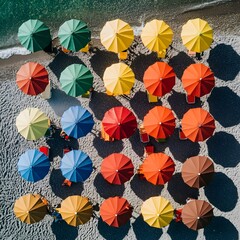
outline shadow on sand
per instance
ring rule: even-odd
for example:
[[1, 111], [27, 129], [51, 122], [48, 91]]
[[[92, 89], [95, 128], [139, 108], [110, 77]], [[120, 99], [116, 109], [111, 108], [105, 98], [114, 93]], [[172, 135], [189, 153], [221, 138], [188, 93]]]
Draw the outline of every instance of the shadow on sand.
[[236, 125], [240, 123], [240, 97], [230, 89], [227, 87], [222, 87], [218, 88], [214, 88], [209, 98], [208, 99], [210, 111], [211, 113], [218, 122], [224, 127], [230, 127]]
[[132, 150], [140, 157], [142, 157], [144, 153], [144, 145], [140, 140], [139, 130], [137, 129], [133, 135], [129, 138], [130, 144], [131, 142]]
[[240, 161], [240, 145], [233, 135], [229, 134], [225, 132], [217, 132], [212, 137], [207, 140], [208, 151], [209, 155], [213, 160], [214, 162], [223, 166], [224, 167], [236, 167], [237, 165]]
[[219, 44], [210, 51], [210, 54], [208, 60], [207, 60], [211, 69], [214, 73], [215, 76], [223, 80], [228, 81], [234, 80], [240, 70], [240, 57], [236, 51], [235, 51], [231, 45], [221, 44]]
[[[212, 180], [209, 184], [209, 185], [204, 188], [206, 197], [208, 198], [209, 202], [222, 211], [226, 212], [229, 211], [233, 210], [236, 205], [238, 200], [238, 196], [237, 187], [235, 186], [233, 181], [224, 174], [219, 172], [215, 173]], [[220, 188], [218, 187], [221, 186]]]

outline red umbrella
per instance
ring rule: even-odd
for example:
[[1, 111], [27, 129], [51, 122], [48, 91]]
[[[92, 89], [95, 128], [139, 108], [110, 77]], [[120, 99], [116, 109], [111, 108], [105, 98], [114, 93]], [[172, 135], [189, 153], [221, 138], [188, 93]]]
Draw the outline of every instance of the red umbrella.
[[100, 207], [100, 213], [102, 220], [108, 224], [109, 226], [118, 227], [119, 227], [127, 223], [129, 220], [131, 218], [133, 209], [126, 199], [121, 197], [110, 197], [104, 201]]
[[16, 82], [20, 90], [22, 90], [25, 94], [32, 95], [37, 95], [43, 92], [46, 88], [49, 83], [48, 74], [48, 73], [44, 66], [43, 66], [38, 63], [33, 62], [29, 62], [23, 65], [22, 65], [16, 75]]
[[109, 183], [114, 184], [120, 185], [124, 183], [129, 180], [133, 176], [134, 172], [134, 167], [130, 158], [129, 158], [123, 154], [117, 153], [113, 153], [107, 157], [102, 161], [101, 168], [101, 173], [103, 176]]
[[102, 121], [102, 123], [104, 130], [109, 136], [114, 138], [118, 140], [120, 140], [124, 138], [128, 138], [133, 134], [137, 127], [137, 123], [136, 118], [132, 112], [128, 109], [124, 107], [120, 106], [122, 107], [116, 107], [112, 108], [106, 112]]

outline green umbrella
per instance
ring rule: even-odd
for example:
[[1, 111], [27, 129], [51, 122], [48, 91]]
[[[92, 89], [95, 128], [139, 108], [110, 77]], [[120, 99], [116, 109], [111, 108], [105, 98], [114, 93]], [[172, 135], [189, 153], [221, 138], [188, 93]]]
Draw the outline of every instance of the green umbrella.
[[36, 52], [45, 49], [51, 42], [52, 41], [50, 33], [50, 29], [42, 22], [38, 20], [34, 20], [30, 19], [22, 24], [19, 28], [18, 33], [18, 38], [20, 42], [24, 47], [32, 52]]
[[60, 40], [61, 45], [65, 48], [74, 52], [78, 51], [83, 48], [90, 42], [91, 38], [91, 32], [88, 28], [86, 23], [82, 21], [74, 19], [65, 22], [61, 25], [58, 32], [58, 36]]
[[93, 83], [93, 76], [88, 68], [81, 64], [72, 64], [63, 70], [60, 76], [60, 80], [61, 88], [69, 95], [75, 97], [79, 96], [85, 93], [92, 87]]

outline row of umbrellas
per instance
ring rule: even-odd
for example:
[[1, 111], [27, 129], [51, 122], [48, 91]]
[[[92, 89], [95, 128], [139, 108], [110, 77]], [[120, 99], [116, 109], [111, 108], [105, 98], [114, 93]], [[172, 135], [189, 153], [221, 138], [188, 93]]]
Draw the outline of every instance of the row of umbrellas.
[[[128, 49], [134, 40], [134, 35], [133, 30], [129, 24], [120, 19], [116, 19], [111, 21], [107, 21], [100, 33], [100, 40], [104, 47], [109, 51], [119, 53]], [[202, 52], [209, 48], [213, 40], [213, 31], [207, 22], [199, 18], [189, 20], [182, 28], [181, 35], [183, 43], [189, 51]], [[22, 24], [19, 28], [18, 33], [18, 37], [21, 44], [26, 48], [32, 52], [34, 52], [45, 49], [51, 42], [51, 38], [50, 29], [42, 22], [38, 20], [34, 20], [30, 19]], [[75, 52], [85, 47], [91, 40], [91, 32], [85, 22], [76, 19], [72, 19], [63, 23], [59, 28], [58, 35], [61, 45], [67, 49]], [[168, 24], [161, 20], [154, 19], [153, 21], [147, 22], [142, 31], [141, 38], [144, 45], [150, 50], [159, 53], [166, 50], [172, 42], [173, 36], [173, 32]]]
[[[144, 201], [141, 207], [141, 213], [144, 220], [150, 227], [161, 228], [167, 226], [173, 220], [174, 214], [174, 208], [168, 200], [160, 196], [155, 196]], [[87, 223], [93, 215], [93, 207], [88, 198], [76, 195], [68, 197], [61, 202], [61, 207], [55, 210], [60, 213], [63, 220], [68, 224], [72, 226], [78, 226]], [[100, 215], [103, 221], [107, 223], [109, 226], [116, 227], [121, 227], [129, 221], [132, 215], [133, 208], [125, 198], [120, 197], [111, 197], [103, 201], [100, 207]], [[14, 212], [17, 218], [26, 223], [30, 224], [38, 222], [43, 219], [48, 212], [47, 204], [43, 202], [42, 197], [37, 194], [27, 194], [16, 200], [14, 206]], [[193, 230], [197, 230], [203, 228], [210, 222], [213, 215], [213, 208], [209, 203], [203, 200], [192, 200], [187, 202], [182, 209], [182, 220], [185, 225]]]

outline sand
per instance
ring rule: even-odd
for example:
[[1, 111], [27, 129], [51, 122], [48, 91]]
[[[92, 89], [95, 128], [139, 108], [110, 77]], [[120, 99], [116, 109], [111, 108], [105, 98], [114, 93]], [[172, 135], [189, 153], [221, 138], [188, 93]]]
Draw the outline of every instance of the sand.
[[[45, 53], [39, 53], [26, 56], [15, 56], [7, 60], [0, 60], [0, 100], [1, 104], [0, 127], [0, 176], [1, 190], [0, 195], [1, 209], [0, 232], [1, 239], [7, 240], [54, 239], [60, 240], [89, 239], [106, 239], [110, 240], [129, 239], [155, 240], [160, 239], [189, 240], [193, 239], [220, 240], [235, 240], [239, 239], [238, 229], [240, 229], [239, 215], [240, 210], [239, 201], [240, 173], [239, 169], [240, 153], [239, 141], [240, 103], [240, 77], [239, 73], [240, 63], [240, 37], [233, 32], [222, 31], [216, 26], [215, 40], [211, 50], [205, 52], [201, 62], [211, 67], [216, 77], [216, 86], [210, 95], [202, 98], [193, 105], [188, 105], [185, 100], [185, 96], [180, 80], [183, 71], [187, 66], [195, 61], [186, 55], [186, 51], [177, 37], [173, 44], [173, 49], [170, 53], [170, 59], [165, 60], [173, 67], [177, 75], [177, 81], [173, 91], [165, 96], [156, 104], [148, 103], [142, 80], [143, 74], [146, 68], [157, 60], [156, 54], [148, 52], [137, 38], [130, 49], [130, 57], [125, 62], [131, 66], [136, 76], [136, 82], [129, 101], [123, 97], [110, 97], [105, 94], [102, 79], [104, 69], [111, 64], [118, 62], [117, 56], [101, 49], [96, 54], [89, 54], [79, 53], [71, 55], [59, 54], [55, 58]], [[145, 114], [155, 105], [161, 105], [172, 108], [176, 115], [178, 124], [183, 115], [189, 108], [201, 106], [205, 109], [210, 111], [215, 118], [217, 127], [214, 136], [202, 143], [193, 143], [189, 141], [179, 141], [177, 128], [166, 143], [158, 143], [152, 140], [157, 152], [164, 152], [172, 157], [176, 165], [176, 170], [171, 181], [163, 186], [154, 186], [147, 182], [139, 179], [137, 174], [123, 186], [108, 185], [99, 173], [100, 165], [103, 158], [114, 152], [120, 152], [130, 157], [134, 164], [136, 171], [141, 162], [145, 146], [140, 142], [138, 131], [129, 139], [110, 143], [102, 141], [99, 137], [99, 124], [103, 117], [105, 111], [112, 107], [123, 105], [134, 111], [140, 124]], [[37, 141], [27, 141], [18, 133], [15, 124], [15, 120], [20, 111], [28, 107], [37, 107], [46, 113], [54, 124], [60, 127], [60, 117], [69, 106], [80, 105], [87, 108], [94, 116], [95, 123], [94, 130], [85, 137], [67, 143], [76, 149], [80, 149], [90, 156], [96, 169], [84, 184], [75, 184], [70, 188], [62, 187], [63, 178], [59, 169], [60, 161], [63, 155], [62, 150], [66, 143], [56, 135], [54, 140], [47, 141], [43, 138]], [[134, 208], [133, 216], [127, 225], [119, 229], [109, 227], [98, 218], [93, 218], [86, 224], [77, 228], [71, 227], [64, 223], [54, 223], [50, 216], [46, 216], [41, 222], [31, 225], [24, 224], [15, 218], [13, 211], [13, 203], [18, 197], [31, 192], [40, 193], [47, 198], [51, 205], [56, 206], [66, 197], [75, 194], [86, 196], [96, 205], [101, 204], [104, 199], [111, 196], [122, 196], [128, 199]], [[213, 205], [215, 216], [209, 226], [197, 232], [188, 229], [182, 224], [173, 222], [167, 227], [163, 229], [150, 228], [142, 219], [139, 213], [142, 202], [148, 198], [155, 195], [160, 195], [170, 200], [174, 207], [181, 207], [189, 197], [207, 200]], [[15, 80], [15, 75], [20, 66], [27, 61], [37, 61], [47, 67], [53, 86], [51, 100], [43, 100], [40, 96], [34, 97], [27, 96], [18, 90]], [[94, 76], [94, 86], [95, 90], [92, 100], [67, 96], [60, 88], [58, 79], [62, 70], [71, 63], [82, 63], [90, 68]], [[36, 183], [29, 183], [22, 179], [17, 170], [17, 162], [20, 155], [28, 149], [35, 148], [47, 144], [51, 147], [51, 169], [49, 173], [43, 180]], [[212, 181], [207, 187], [196, 190], [190, 188], [182, 182], [180, 173], [182, 164], [186, 158], [194, 155], [208, 155], [214, 160], [216, 173]], [[179, 32], [176, 27], [174, 31]]]

